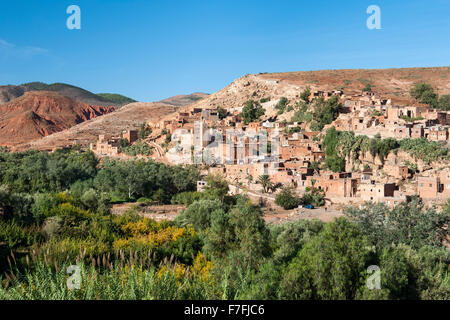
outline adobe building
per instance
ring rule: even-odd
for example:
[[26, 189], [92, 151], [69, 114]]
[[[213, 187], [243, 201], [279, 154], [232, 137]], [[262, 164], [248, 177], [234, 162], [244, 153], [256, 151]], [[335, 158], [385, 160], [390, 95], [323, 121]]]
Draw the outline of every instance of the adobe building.
[[415, 139], [424, 137], [424, 127], [420, 125], [414, 125], [412, 129], [411, 130], [411, 138]]
[[419, 176], [418, 179], [417, 185], [417, 189], [419, 197], [425, 200], [435, 200], [438, 198], [438, 194], [441, 190], [440, 179], [439, 177], [427, 177]]
[[449, 138], [449, 134], [447, 128], [441, 126], [437, 126], [435, 127], [429, 128], [427, 137], [429, 141], [447, 141]]
[[441, 185], [441, 189], [442, 195], [440, 196], [444, 199], [449, 199], [450, 197], [450, 170], [449, 168], [445, 168], [447, 169], [442, 170], [439, 175]]
[[388, 175], [397, 179], [402, 180], [408, 179], [409, 175], [409, 170], [408, 166], [400, 165], [395, 165], [385, 164], [383, 168], [383, 171]]
[[108, 139], [105, 138], [105, 135], [101, 134], [103, 135], [99, 135], [99, 140], [95, 143], [91, 143], [90, 146], [90, 150], [94, 153], [99, 156], [118, 156], [119, 152], [118, 149], [119, 145], [119, 141], [120, 139], [116, 137], [112, 137]]
[[361, 184], [360, 192], [361, 198], [364, 201], [375, 202], [379, 203], [380, 202], [384, 202], [385, 197], [393, 197], [397, 186], [393, 183], [371, 183], [369, 184]]
[[394, 129], [394, 135], [396, 139], [406, 139], [411, 137], [411, 129], [409, 126], [405, 125], [403, 126], [396, 126]]
[[325, 172], [321, 176], [317, 181], [317, 187], [325, 192], [326, 197], [341, 197], [345, 198], [350, 197], [355, 197], [357, 192], [358, 183], [358, 179], [352, 178], [352, 173], [338, 173]]
[[129, 130], [124, 133], [123, 134], [123, 139], [125, 139], [131, 144], [137, 141], [138, 139], [138, 131], [134, 130]]

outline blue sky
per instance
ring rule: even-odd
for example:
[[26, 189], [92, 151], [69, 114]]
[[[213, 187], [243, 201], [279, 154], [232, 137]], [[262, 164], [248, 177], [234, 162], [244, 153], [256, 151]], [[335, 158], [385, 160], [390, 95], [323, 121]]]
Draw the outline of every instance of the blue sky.
[[[377, 0], [316, 1], [286, 0], [185, 0], [122, 0], [0, 0], [0, 84], [18, 84], [33, 81], [70, 83], [94, 92], [114, 92], [126, 95], [141, 101], [154, 101], [174, 95], [200, 91], [211, 93], [221, 89], [236, 79], [248, 73], [314, 70], [322, 69], [450, 66], [450, 0], [423, 1]], [[81, 8], [82, 30], [67, 30], [67, 6], [75, 4]], [[374, 4], [381, 8], [381, 30], [370, 30], [366, 27], [367, 7]]]

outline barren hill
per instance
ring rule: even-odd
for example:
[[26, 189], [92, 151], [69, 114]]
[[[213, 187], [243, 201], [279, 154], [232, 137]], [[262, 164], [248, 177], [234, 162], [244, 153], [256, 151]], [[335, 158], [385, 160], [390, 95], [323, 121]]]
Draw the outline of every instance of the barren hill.
[[94, 106], [79, 102], [54, 92], [43, 91], [27, 92], [23, 95], [9, 102], [0, 106], [0, 145], [13, 146], [31, 141], [47, 135], [67, 129], [75, 125], [113, 111], [115, 107], [108, 107]]
[[157, 120], [176, 111], [176, 107], [159, 103], [132, 103], [121, 108], [116, 111], [80, 124], [63, 131], [32, 142], [20, 145], [17, 150], [22, 150], [30, 148], [41, 150], [51, 150], [55, 148], [59, 148], [75, 144], [81, 144], [86, 145], [97, 140], [99, 134], [112, 135], [117, 135], [124, 130], [134, 129], [138, 129], [142, 123], [152, 120]]
[[362, 89], [369, 83], [372, 87], [372, 91], [384, 97], [392, 98], [394, 101], [411, 102], [409, 95], [410, 88], [417, 82], [426, 82], [432, 85], [439, 94], [450, 94], [450, 67], [435, 67], [433, 68], [378, 69], [368, 70], [363, 69], [347, 70], [329, 70], [264, 74], [248, 75], [240, 78], [221, 90], [191, 105], [190, 107], [219, 107], [229, 108], [242, 106], [248, 99], [259, 100], [267, 97], [273, 102], [282, 97], [297, 100], [302, 90], [308, 86], [313, 90], [343, 90], [345, 94], [361, 93]]
[[208, 94], [207, 94], [199, 92], [188, 95], [179, 95], [172, 97], [159, 101], [161, 103], [177, 106], [181, 107], [190, 105], [208, 96]]
[[372, 85], [372, 90], [378, 94], [391, 97], [409, 98], [409, 91], [415, 82], [425, 82], [430, 84], [436, 89], [439, 94], [446, 94], [450, 93], [450, 67], [431, 67], [429, 68], [408, 68], [386, 69], [359, 69], [327, 70], [300, 72], [277, 73], [267, 74], [261, 74], [260, 77], [264, 79], [275, 79], [280, 81], [303, 86], [309, 85], [312, 89], [328, 90], [343, 89], [345, 93], [351, 94], [358, 93], [368, 84]]

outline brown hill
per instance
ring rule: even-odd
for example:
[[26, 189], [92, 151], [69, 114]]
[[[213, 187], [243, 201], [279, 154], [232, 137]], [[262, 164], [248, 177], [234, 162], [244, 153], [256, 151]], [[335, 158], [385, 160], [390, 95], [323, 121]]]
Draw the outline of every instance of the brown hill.
[[92, 142], [95, 142], [100, 134], [111, 135], [118, 135], [124, 130], [133, 130], [139, 129], [142, 123], [152, 120], [158, 120], [167, 115], [174, 113], [177, 109], [176, 107], [160, 103], [142, 103], [139, 102], [126, 105], [116, 111], [79, 124], [68, 129], [22, 145], [18, 146], [16, 150], [24, 150], [30, 148], [40, 150], [51, 150], [75, 144], [87, 145]]
[[417, 82], [425, 82], [431, 84], [439, 94], [450, 94], [450, 67], [436, 67], [428, 68], [380, 69], [366, 70], [362, 69], [356, 70], [331, 70], [262, 74], [244, 76], [238, 79], [223, 89], [202, 99], [187, 108], [197, 107], [202, 108], [214, 107], [233, 108], [240, 107], [249, 99], [258, 100], [269, 97], [270, 101], [264, 104], [265, 109], [271, 108], [281, 97], [285, 97], [292, 101], [298, 100], [302, 90], [308, 86], [313, 90], [342, 90], [348, 95], [360, 93], [363, 88], [369, 83], [372, 87], [372, 91], [383, 97], [390, 98], [395, 102], [407, 103], [413, 103], [409, 95], [410, 88]]
[[180, 107], [187, 106], [192, 104], [208, 96], [208, 94], [198, 92], [188, 95], [179, 95], [172, 97], [159, 101], [159, 103], [162, 103]]
[[272, 79], [297, 85], [308, 86], [314, 89], [328, 90], [343, 89], [346, 94], [360, 93], [363, 88], [368, 84], [372, 85], [372, 91], [384, 96], [388, 96], [392, 98], [404, 98], [409, 99], [409, 89], [417, 82], [425, 82], [431, 84], [439, 94], [446, 94], [450, 93], [450, 67], [431, 67], [427, 68], [366, 69], [321, 70], [319, 71], [295, 72], [264, 74], [259, 75], [264, 79]]
[[0, 145], [13, 146], [31, 141], [69, 128], [75, 125], [113, 111], [116, 107], [103, 107], [90, 105], [79, 102], [55, 92], [41, 91], [25, 92], [22, 96], [0, 106]]
[[95, 94], [84, 89], [72, 85], [61, 83], [47, 84], [40, 82], [32, 82], [16, 86], [12, 85], [0, 86], [0, 105], [8, 102], [21, 96], [26, 92], [33, 91], [52, 91], [80, 102], [97, 106], [121, 106], [135, 101], [127, 97], [117, 94], [111, 94], [107, 93], [101, 94]]

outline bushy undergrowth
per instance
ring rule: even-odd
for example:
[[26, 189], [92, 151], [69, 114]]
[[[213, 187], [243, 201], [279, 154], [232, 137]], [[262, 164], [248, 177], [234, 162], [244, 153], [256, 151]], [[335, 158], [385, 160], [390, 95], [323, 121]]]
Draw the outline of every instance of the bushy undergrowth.
[[[0, 186], [0, 299], [284, 299], [450, 299], [449, 253], [443, 245], [448, 233], [450, 206], [441, 211], [425, 208], [416, 201], [405, 203], [395, 209], [370, 204], [360, 209], [347, 209], [345, 217], [326, 223], [315, 220], [272, 225], [264, 222], [262, 209], [244, 195], [228, 196], [228, 184], [218, 177], [208, 177], [208, 185], [203, 193], [192, 192], [189, 181], [181, 181], [193, 173], [188, 170], [177, 168], [168, 183], [177, 186], [172, 197], [174, 203], [184, 203], [187, 207], [173, 222], [165, 221], [159, 222], [141, 217], [132, 210], [119, 216], [110, 214], [110, 198], [104, 195], [104, 189], [119, 193], [119, 187], [97, 185], [97, 176], [75, 182], [64, 192], [54, 189], [38, 188], [30, 195], [19, 184]], [[114, 174], [125, 174], [123, 168], [141, 168], [154, 170], [145, 176], [134, 178], [143, 185], [152, 184], [151, 189], [162, 188], [165, 168], [152, 165], [148, 167], [139, 162], [135, 164], [105, 163], [100, 172], [104, 169], [104, 181], [118, 179]], [[366, 268], [375, 264], [381, 268], [381, 289], [373, 291], [367, 288], [366, 282], [370, 275]], [[67, 267], [75, 265], [80, 268], [81, 286], [76, 290], [69, 290]], [[134, 179], [124, 175], [123, 179]]]

